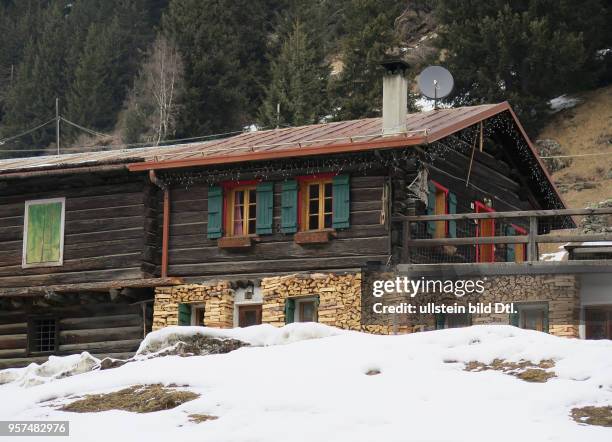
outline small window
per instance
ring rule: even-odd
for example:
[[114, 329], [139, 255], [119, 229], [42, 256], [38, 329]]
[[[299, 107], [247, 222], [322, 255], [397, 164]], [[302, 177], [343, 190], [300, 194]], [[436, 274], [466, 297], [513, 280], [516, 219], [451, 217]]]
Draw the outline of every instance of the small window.
[[239, 311], [238, 312], [239, 327], [245, 327], [262, 324], [262, 305], [243, 305], [238, 307]]
[[612, 306], [602, 306], [600, 307], [589, 307], [584, 309], [585, 331], [585, 339], [612, 339]]
[[301, 230], [306, 231], [323, 230], [332, 228], [333, 209], [333, 190], [332, 179], [311, 180], [305, 181], [301, 185], [302, 203], [302, 223]]
[[303, 299], [296, 299], [295, 318], [295, 322], [317, 322], [318, 318], [318, 298], [305, 298]]
[[458, 328], [467, 327], [472, 325], [472, 321], [471, 314], [467, 313], [447, 314], [441, 313], [435, 315], [436, 329]]
[[26, 268], [30, 267], [61, 266], [63, 262], [64, 228], [65, 208], [65, 198], [25, 201], [24, 232], [22, 258], [22, 267]]
[[54, 318], [35, 318], [30, 321], [28, 341], [29, 345], [29, 351], [33, 353], [44, 353], [55, 352], [57, 349], [57, 320]]
[[205, 309], [203, 304], [193, 304], [195, 305], [191, 305], [191, 321], [192, 321], [191, 325], [198, 326], [204, 326], [205, 324]]
[[257, 197], [256, 186], [245, 186], [234, 188], [230, 190], [228, 197], [227, 231], [229, 236], [246, 236], [256, 234], [256, 227], [257, 223], [256, 219], [257, 209], [256, 211]]
[[534, 330], [548, 333], [548, 303], [542, 302], [544, 303], [523, 303], [515, 304], [514, 306], [518, 313], [512, 314], [510, 318], [511, 324], [524, 329]]

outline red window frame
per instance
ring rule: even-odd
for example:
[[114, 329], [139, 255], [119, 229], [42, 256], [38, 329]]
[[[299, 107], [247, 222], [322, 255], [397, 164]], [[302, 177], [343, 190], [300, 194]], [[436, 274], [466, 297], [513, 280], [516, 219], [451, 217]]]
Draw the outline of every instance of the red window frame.
[[[228, 207], [228, 200], [229, 192], [235, 188], [245, 186], [255, 186], [263, 181], [260, 179], [253, 180], [226, 181], [219, 183], [223, 190], [222, 225], [224, 233], [227, 225]], [[227, 236], [225, 232], [223, 236]]]
[[[487, 206], [481, 201], [475, 201], [474, 203], [475, 213], [495, 212], [495, 209]], [[495, 244], [488, 245], [485, 244], [481, 245], [476, 245], [476, 262], [480, 263], [480, 246], [491, 246], [491, 251], [492, 261], [489, 262], [495, 262]], [[476, 228], [476, 236], [481, 238], [480, 225], [480, 221], [479, 219]], [[495, 219], [490, 219], [492, 224], [493, 236], [495, 236], [495, 231], [496, 227], [495, 223]]]
[[[434, 186], [437, 189], [442, 191], [445, 195], [445, 201], [444, 214], [449, 214], [449, 205], [448, 201], [449, 195], [449, 189], [434, 180], [430, 180], [430, 181]], [[445, 237], [448, 237], [449, 231], [449, 225], [448, 221], [444, 221], [445, 231]]]
[[[338, 175], [338, 172], [328, 172], [326, 173], [322, 173], [309, 175], [305, 175], [294, 177], [298, 184], [298, 214], [297, 218], [298, 226], [298, 231], [303, 231], [303, 188], [304, 183], [310, 181], [314, 181], [328, 179], [332, 178]], [[332, 192], [332, 202], [333, 200], [333, 190]], [[332, 212], [332, 219], [333, 217], [333, 210]]]

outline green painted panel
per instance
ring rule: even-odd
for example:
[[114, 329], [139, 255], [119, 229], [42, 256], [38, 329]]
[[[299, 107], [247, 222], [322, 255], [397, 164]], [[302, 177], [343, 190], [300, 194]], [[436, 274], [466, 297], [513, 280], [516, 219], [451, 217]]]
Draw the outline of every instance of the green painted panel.
[[184, 304], [182, 303], [178, 305], [178, 325], [182, 326], [186, 326], [191, 325], [191, 305], [189, 304]]
[[350, 210], [350, 198], [349, 175], [338, 175], [333, 178], [333, 198], [332, 202], [333, 208], [333, 227], [337, 229], [340, 228], [349, 228]]
[[33, 204], [29, 206], [28, 210], [26, 256], [26, 264], [32, 264], [58, 262], [61, 256], [62, 216], [62, 202], [54, 202], [43, 204]]
[[281, 231], [284, 233], [293, 233], [297, 231], [298, 213], [298, 188], [297, 181], [293, 180], [289, 180], [282, 183], [281, 208]]
[[210, 186], [208, 190], [208, 218], [207, 235], [209, 239], [213, 239], [220, 238], [223, 233], [222, 223], [223, 215], [223, 189], [219, 186]]
[[263, 234], [271, 234], [273, 230], [273, 182], [264, 182], [258, 184], [256, 188], [257, 201], [256, 206], [256, 232], [258, 235]]

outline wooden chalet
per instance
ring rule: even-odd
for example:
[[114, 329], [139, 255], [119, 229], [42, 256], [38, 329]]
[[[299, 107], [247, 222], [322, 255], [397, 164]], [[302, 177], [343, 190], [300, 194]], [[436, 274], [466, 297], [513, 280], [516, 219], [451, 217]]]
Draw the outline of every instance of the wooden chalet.
[[[124, 356], [133, 352], [146, 332], [168, 325], [193, 324], [221, 327], [244, 326], [263, 322], [279, 325], [294, 321], [318, 321], [343, 327], [385, 333], [392, 329], [361, 325], [360, 295], [370, 269], [422, 265], [508, 265], [527, 267], [526, 261], [538, 261], [536, 239], [555, 230], [575, 225], [509, 103], [437, 110], [406, 115], [404, 66], [394, 64], [385, 77], [384, 117], [244, 133], [233, 137], [182, 145], [7, 160], [0, 161], [0, 368], [44, 359], [48, 355], [87, 351], [99, 355]], [[542, 310], [526, 308], [524, 315], [506, 319], [506, 323], [557, 330], [560, 335], [574, 335], [574, 317], [560, 316], [558, 329], [544, 321]], [[449, 319], [433, 318], [423, 328], [454, 326]], [[571, 291], [567, 303], [575, 303], [577, 294]], [[511, 219], [500, 219], [503, 213], [511, 213]], [[401, 331], [415, 331], [415, 323]]]

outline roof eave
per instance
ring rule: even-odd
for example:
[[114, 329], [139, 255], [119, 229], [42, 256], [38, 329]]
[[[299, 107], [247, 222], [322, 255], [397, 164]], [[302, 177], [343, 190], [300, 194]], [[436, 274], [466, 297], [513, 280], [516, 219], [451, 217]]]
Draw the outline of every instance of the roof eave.
[[295, 157], [299, 157], [345, 153], [407, 147], [427, 143], [427, 136], [415, 136], [401, 135], [397, 136], [380, 138], [370, 141], [354, 142], [330, 145], [314, 145], [307, 147], [299, 147], [280, 151], [258, 152], [251, 152], [239, 155], [222, 155], [206, 157], [175, 160], [157, 161], [151, 161], [129, 165], [128, 169], [133, 172], [152, 170], [162, 170], [214, 165], [229, 164], [249, 161], [261, 161]]

